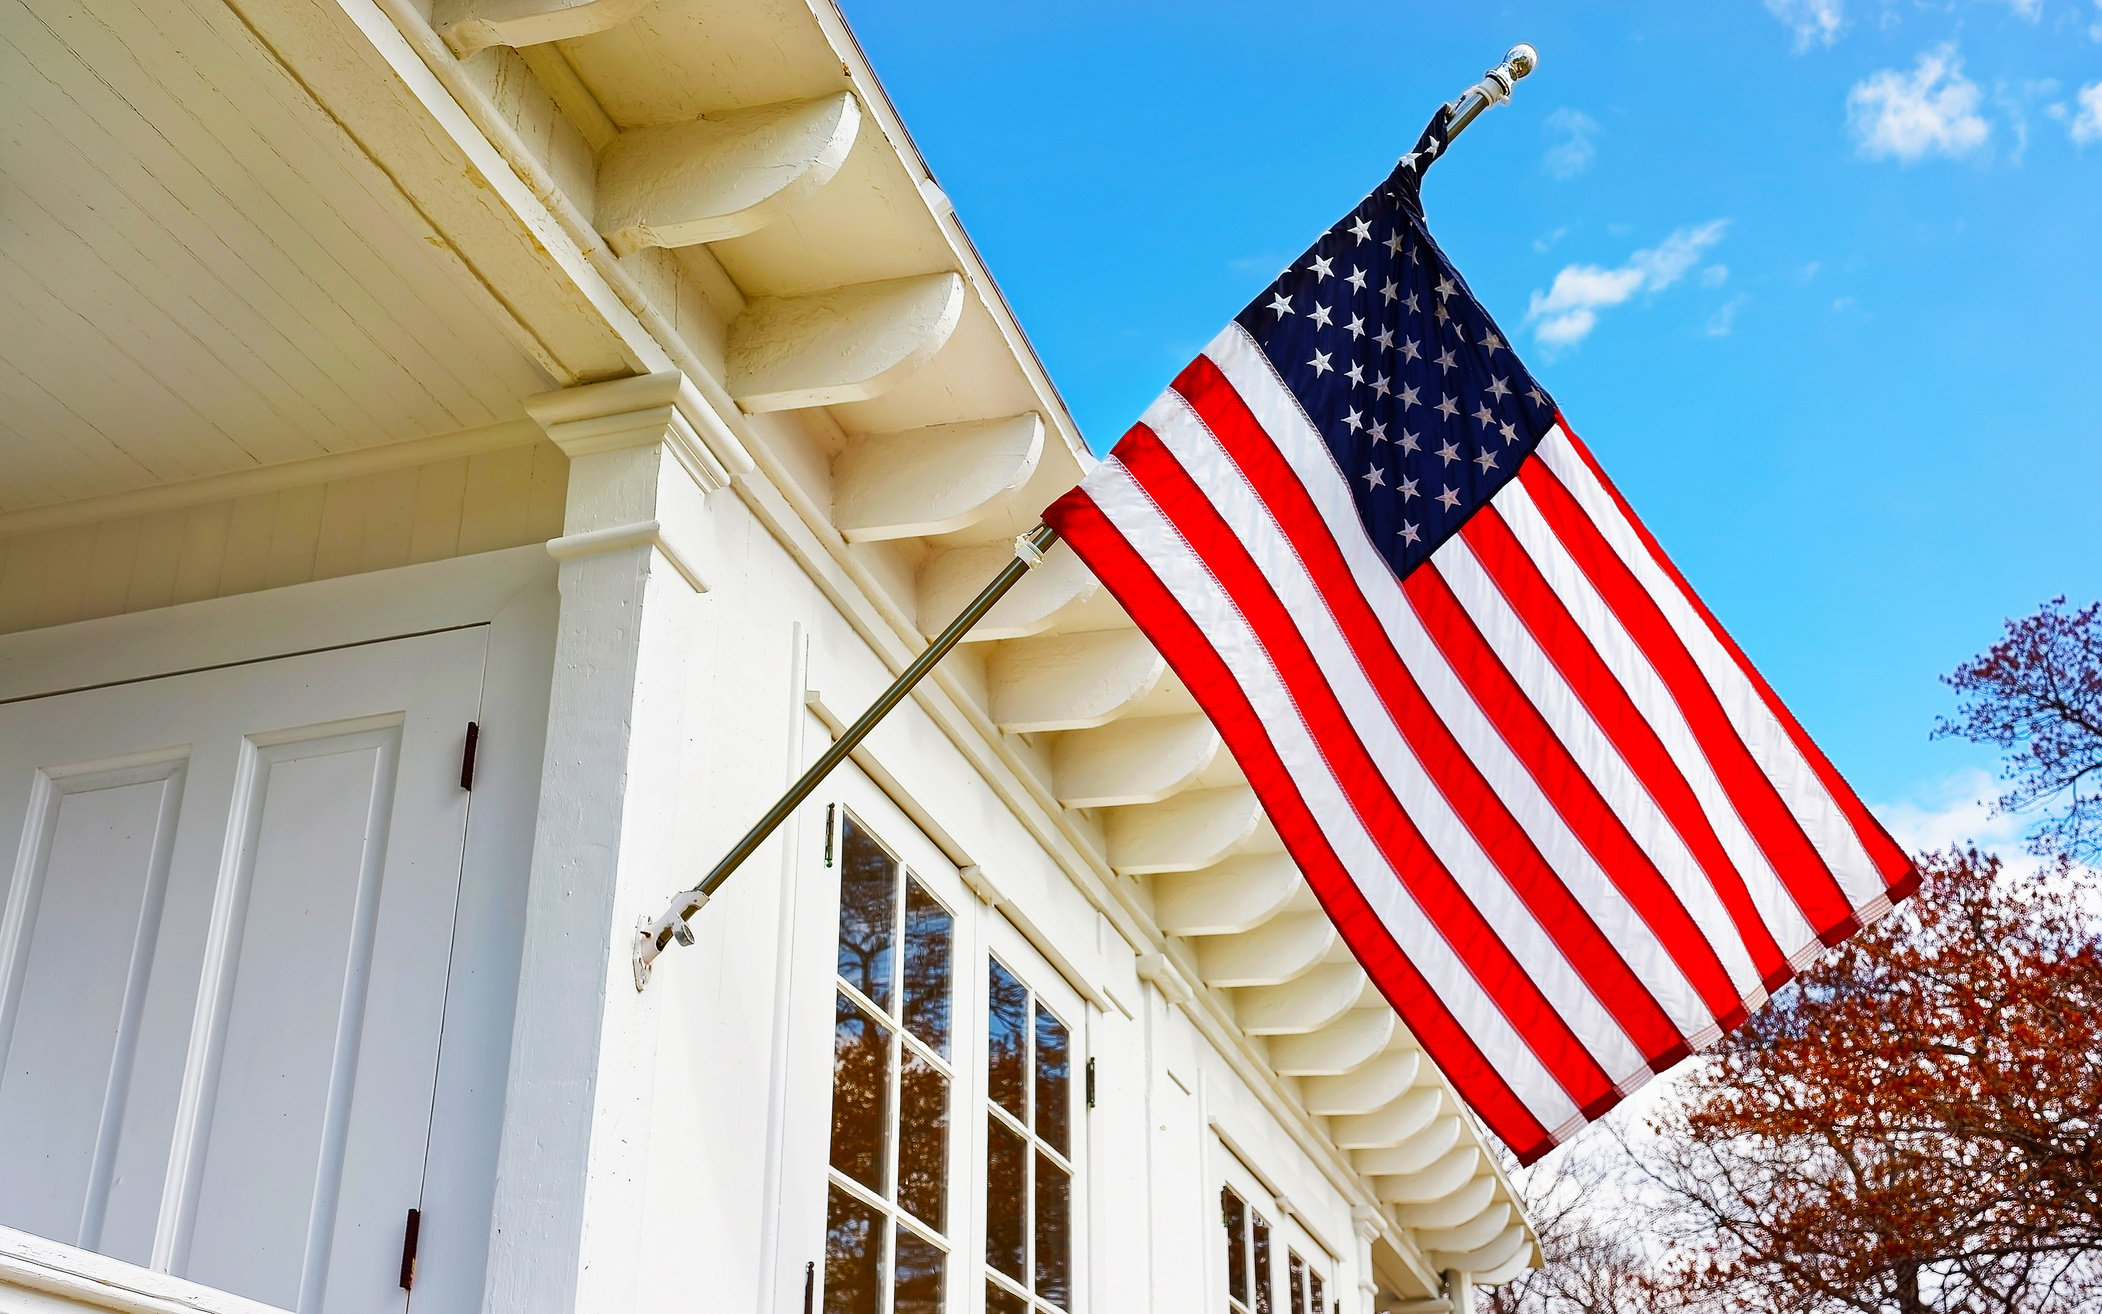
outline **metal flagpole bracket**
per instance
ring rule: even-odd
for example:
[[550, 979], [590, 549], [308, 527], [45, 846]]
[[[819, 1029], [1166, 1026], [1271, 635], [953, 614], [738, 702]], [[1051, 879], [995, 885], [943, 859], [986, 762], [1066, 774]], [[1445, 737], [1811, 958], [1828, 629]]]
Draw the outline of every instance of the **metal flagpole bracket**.
[[1050, 526], [1041, 525], [1015, 540], [1015, 556], [939, 635], [902, 671], [855, 723], [851, 724], [695, 887], [676, 894], [660, 916], [639, 919], [632, 948], [632, 972], [638, 992], [648, 985], [654, 961], [671, 942], [691, 947], [695, 939], [688, 921], [729, 878], [908, 693], [1025, 574], [1039, 566], [1059, 536]]
[[1481, 81], [1464, 92], [1453, 102], [1453, 114], [1447, 133], [1447, 141], [1455, 138], [1485, 110], [1509, 99], [1516, 82], [1532, 73], [1538, 67], [1538, 53], [1532, 45], [1520, 42], [1509, 50], [1500, 64], [1486, 71]]

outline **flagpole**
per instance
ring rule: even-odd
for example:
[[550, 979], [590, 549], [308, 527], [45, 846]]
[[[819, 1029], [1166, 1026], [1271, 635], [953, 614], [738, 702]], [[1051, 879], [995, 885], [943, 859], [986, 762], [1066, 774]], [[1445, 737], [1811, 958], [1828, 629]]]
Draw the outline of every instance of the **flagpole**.
[[[637, 991], [646, 987], [654, 961], [672, 941], [690, 946], [694, 938], [688, 921], [824, 780], [1023, 576], [1038, 565], [1060, 538], [1056, 530], [1042, 524], [1015, 540], [1015, 555], [983, 590], [929, 644], [751, 828], [696, 886], [676, 894], [659, 917], [639, 919], [633, 946], [633, 976]], [[1531, 73], [1538, 63], [1537, 52], [1528, 43], [1512, 47], [1503, 61], [1453, 102], [1453, 114], [1447, 130], [1447, 142], [1455, 138], [1485, 110], [1509, 98], [1515, 82]]]
[[1538, 53], [1531, 44], [1522, 43], [1512, 47], [1499, 65], [1485, 72], [1482, 80], [1464, 92], [1453, 103], [1453, 114], [1447, 130], [1447, 142], [1455, 139], [1477, 118], [1489, 108], [1510, 98], [1514, 84], [1538, 68]]
[[1015, 539], [1015, 555], [988, 584], [928, 645], [804, 773], [694, 888], [681, 892], [655, 920], [644, 919], [638, 926], [633, 954], [635, 984], [638, 991], [646, 986], [653, 961], [672, 940], [691, 945], [694, 938], [687, 922], [743, 862], [749, 858], [838, 765], [1024, 575], [1038, 566], [1059, 538], [1057, 531], [1043, 524]]

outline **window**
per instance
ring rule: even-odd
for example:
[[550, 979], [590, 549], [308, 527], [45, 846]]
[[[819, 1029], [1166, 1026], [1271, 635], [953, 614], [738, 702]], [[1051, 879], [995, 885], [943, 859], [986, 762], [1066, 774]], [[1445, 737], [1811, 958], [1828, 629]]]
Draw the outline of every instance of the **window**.
[[955, 917], [924, 885], [848, 814], [841, 827], [841, 891], [837, 941], [833, 1081], [824, 1307], [826, 1314], [930, 1314], [943, 1308], [950, 1239], [948, 1185], [954, 1069], [951, 1056], [955, 943]]
[[1072, 1291], [1073, 1146], [1072, 1039], [1068, 1025], [1048, 1009], [1024, 981], [997, 958], [987, 958], [986, 1223], [986, 1314], [1017, 1314], [1070, 1308]]
[[816, 953], [832, 955], [832, 1068], [830, 1114], [811, 1124], [813, 1134], [827, 1128], [821, 1314], [1074, 1314], [1084, 1251], [1076, 1166], [1086, 1155], [1083, 1001], [1006, 918], [971, 899], [940, 851], [881, 798], [856, 791], [856, 813], [839, 810], [833, 854], [839, 881], [838, 919], [823, 911]]
[[[1230, 1184], [1221, 1188], [1221, 1219], [1225, 1234], [1224, 1256], [1226, 1309], [1232, 1314], [1330, 1314], [1326, 1300], [1325, 1260], [1309, 1245], [1305, 1251], [1284, 1239], [1282, 1232], [1251, 1200], [1255, 1192], [1243, 1192]], [[1292, 1232], [1304, 1238], [1299, 1228], [1291, 1227]]]

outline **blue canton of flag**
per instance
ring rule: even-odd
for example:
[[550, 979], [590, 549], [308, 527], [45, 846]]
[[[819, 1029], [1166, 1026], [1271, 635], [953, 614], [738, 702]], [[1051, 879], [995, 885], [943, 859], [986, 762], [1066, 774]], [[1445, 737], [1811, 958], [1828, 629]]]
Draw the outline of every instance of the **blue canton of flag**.
[[1420, 195], [1422, 175], [1445, 148], [1448, 114], [1440, 113], [1384, 183], [1316, 242], [1237, 318], [1317, 428], [1347, 478], [1366, 530], [1399, 575], [1406, 575], [1496, 494], [1552, 425], [1557, 411], [1426, 230]]

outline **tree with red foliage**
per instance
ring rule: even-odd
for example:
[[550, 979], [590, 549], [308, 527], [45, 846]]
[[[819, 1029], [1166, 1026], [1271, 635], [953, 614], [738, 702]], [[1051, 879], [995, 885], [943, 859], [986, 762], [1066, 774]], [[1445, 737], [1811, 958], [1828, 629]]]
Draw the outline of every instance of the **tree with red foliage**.
[[1658, 1116], [1644, 1166], [1677, 1209], [1672, 1222], [1686, 1244], [1660, 1281], [1690, 1307], [1911, 1314], [2096, 1310], [2102, 1298], [2102, 956], [2085, 902], [2096, 895], [2091, 876], [2065, 861], [2023, 878], [1974, 849], [1925, 856], [1920, 895], [1824, 958], [1730, 1038], [1683, 1085], [1684, 1103]]
[[1999, 800], [1999, 809], [2009, 813], [2049, 807], [2063, 798], [2065, 809], [2042, 820], [2031, 834], [2036, 852], [2063, 854], [2084, 863], [2102, 863], [2102, 601], [2069, 612], [2063, 596], [2049, 601], [2034, 614], [2008, 622], [2002, 640], [1942, 678], [1959, 696], [1959, 716], [1939, 722], [1935, 737], [1959, 737], [1997, 747], [2007, 754], [2005, 773], [2011, 787]]

